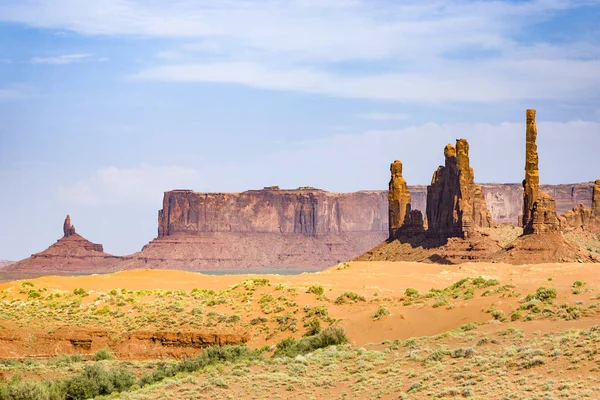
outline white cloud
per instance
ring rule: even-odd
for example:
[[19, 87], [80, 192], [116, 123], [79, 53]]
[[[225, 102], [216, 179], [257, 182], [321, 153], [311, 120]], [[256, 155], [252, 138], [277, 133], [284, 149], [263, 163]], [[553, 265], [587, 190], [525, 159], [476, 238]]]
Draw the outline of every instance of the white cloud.
[[106, 61], [106, 58], [95, 58], [90, 54], [68, 54], [52, 57], [34, 57], [30, 59], [30, 63], [35, 64], [42, 64], [63, 65], [82, 62], [87, 61]]
[[[337, 135], [318, 140], [300, 142], [288, 150], [284, 150], [244, 163], [244, 169], [227, 165], [213, 168], [225, 176], [236, 176], [238, 183], [212, 190], [242, 190], [277, 184], [288, 188], [308, 185], [334, 191], [350, 191], [368, 189], [385, 189], [389, 178], [389, 164], [396, 159], [403, 160], [405, 178], [409, 184], [429, 184], [433, 173], [444, 160], [443, 151], [445, 145], [459, 138], [466, 138], [470, 144], [470, 157], [477, 182], [518, 183], [524, 178], [525, 150], [525, 116], [523, 112], [523, 121], [514, 123], [507, 122], [498, 124], [474, 123], [441, 124], [427, 123], [394, 130], [371, 130], [355, 134]], [[600, 178], [597, 174], [600, 169], [600, 160], [597, 156], [597, 149], [600, 145], [600, 122], [575, 121], [567, 122], [546, 122], [551, 117], [538, 112], [538, 147], [540, 155], [540, 175], [542, 183], [568, 183], [588, 181]], [[219, 183], [219, 176], [212, 177], [207, 173], [207, 178]], [[303, 168], [289, 168], [299, 164]]]
[[[519, 99], [568, 100], [595, 101], [600, 91], [600, 47], [595, 36], [590, 34], [559, 43], [549, 43], [540, 35], [529, 35], [526, 42], [520, 38], [537, 24], [574, 8], [600, 4], [599, 0], [582, 1], [552, 0], [507, 1], [441, 0], [422, 1], [346, 0], [246, 0], [242, 1], [182, 0], [167, 2], [135, 0], [54, 0], [50, 8], [45, 0], [26, 0], [0, 5], [0, 19], [45, 28], [70, 30], [83, 35], [125, 35], [147, 38], [170, 38], [156, 54], [150, 66], [133, 75], [137, 79], [164, 81], [231, 83], [265, 89], [306, 92], [339, 97], [399, 101], [442, 102], [471, 101], [499, 102]], [[68, 63], [74, 60], [52, 57], [38, 59], [43, 62]]]
[[12, 60], [7, 58], [0, 58], [0, 64], [11, 64], [12, 62]]
[[408, 115], [401, 113], [390, 113], [376, 112], [373, 112], [369, 113], [360, 115], [361, 118], [365, 118], [366, 119], [383, 121], [394, 120], [404, 120], [409, 118]]
[[175, 189], [199, 187], [202, 182], [199, 172], [193, 169], [177, 166], [154, 166], [144, 164], [133, 168], [118, 168], [113, 166], [101, 169], [86, 179], [70, 184], [58, 186], [58, 196], [61, 201], [91, 206], [106, 205], [138, 204], [159, 205], [162, 199], [162, 192]]
[[200, 64], [173, 65], [151, 68], [133, 75], [130, 79], [180, 82], [202, 82], [233, 83], [271, 90], [287, 90], [349, 98], [359, 98], [377, 100], [415, 101], [419, 102], [474, 101], [490, 102], [512, 100], [547, 99], [583, 99], [597, 96], [597, 90], [600, 86], [600, 60], [557, 60], [552, 62], [540, 60], [529, 60], [520, 62], [505, 62], [481, 63], [477, 71], [465, 70], [457, 63], [447, 62], [444, 69], [435, 74], [417, 73], [396, 73], [353, 75], [344, 75], [307, 68], [281, 68], [253, 62], [224, 62]]

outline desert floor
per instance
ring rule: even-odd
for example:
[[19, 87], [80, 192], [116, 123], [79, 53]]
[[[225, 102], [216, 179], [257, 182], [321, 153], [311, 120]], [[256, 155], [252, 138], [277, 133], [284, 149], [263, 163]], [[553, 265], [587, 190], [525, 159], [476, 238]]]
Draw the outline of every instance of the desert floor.
[[[105, 275], [69, 277], [46, 277], [0, 284], [0, 378], [8, 387], [18, 381], [64, 380], [79, 374], [90, 364], [100, 364], [104, 368], [127, 368], [138, 378], [202, 352], [206, 346], [244, 344], [251, 349], [262, 349], [261, 355], [226, 359], [193, 371], [167, 376], [149, 384], [136, 384], [126, 390], [114, 390], [112, 397], [148, 399], [251, 398], [411, 398], [466, 397], [486, 399], [507, 399], [600, 398], [598, 342], [600, 338], [598, 265], [588, 264], [548, 264], [519, 266], [479, 263], [448, 266], [402, 262], [353, 262], [341, 264], [321, 272], [291, 276], [265, 275], [212, 276], [178, 271], [138, 270]], [[318, 333], [331, 326], [343, 328], [349, 343], [285, 354], [281, 341], [289, 337], [297, 339]], [[106, 350], [114, 356], [104, 361], [97, 354]]]

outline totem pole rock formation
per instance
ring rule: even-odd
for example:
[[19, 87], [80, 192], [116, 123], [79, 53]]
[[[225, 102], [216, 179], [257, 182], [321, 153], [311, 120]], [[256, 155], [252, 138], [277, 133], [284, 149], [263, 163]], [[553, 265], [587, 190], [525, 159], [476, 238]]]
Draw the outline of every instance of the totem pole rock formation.
[[63, 227], [64, 236], [62, 237], [68, 237], [76, 233], [75, 228], [71, 223], [70, 217], [71, 216], [67, 215], [64, 222]]
[[423, 217], [421, 211], [417, 210], [411, 210], [411, 196], [407, 185], [402, 175], [402, 165], [401, 161], [397, 160], [390, 165], [391, 178], [389, 184], [388, 198], [389, 208], [389, 238], [392, 239], [405, 234], [414, 234], [423, 232]]
[[549, 232], [555, 232], [559, 230], [560, 226], [556, 211], [556, 201], [551, 197], [539, 189], [539, 180], [538, 155], [536, 142], [537, 136], [537, 130], [535, 120], [536, 111], [529, 108], [526, 112], [526, 152], [525, 179], [523, 182], [524, 191], [523, 204], [522, 225], [524, 230], [524, 234], [537, 234]]
[[468, 141], [459, 138], [456, 142], [456, 147], [449, 144], [444, 148], [445, 165], [439, 167], [432, 177], [431, 185], [427, 187], [427, 197], [426, 212], [428, 224], [428, 232], [429, 236], [448, 237], [458, 237], [467, 238], [479, 227], [492, 227], [492, 220], [491, 215], [487, 208], [481, 187], [475, 184], [473, 170], [470, 166]]

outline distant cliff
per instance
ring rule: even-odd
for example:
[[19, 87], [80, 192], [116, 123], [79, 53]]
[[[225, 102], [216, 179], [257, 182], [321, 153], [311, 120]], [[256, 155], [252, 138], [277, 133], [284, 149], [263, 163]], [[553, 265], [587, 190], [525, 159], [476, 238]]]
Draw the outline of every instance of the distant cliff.
[[125, 258], [119, 268], [170, 268], [196, 270], [216, 268], [277, 267], [323, 268], [358, 256], [386, 239], [388, 234], [388, 215], [387, 191], [364, 191], [340, 194], [307, 187], [294, 190], [281, 190], [275, 186], [261, 190], [255, 190], [238, 193], [200, 193], [187, 190], [177, 190], [164, 193], [163, 207], [158, 216], [158, 237], [147, 245], [139, 252]]
[[273, 187], [262, 190], [255, 190], [238, 193], [199, 193], [187, 190], [178, 190], [164, 193], [163, 209], [159, 211], [158, 230], [158, 237], [166, 237], [177, 233], [194, 234], [205, 232], [230, 232], [292, 234], [299, 234], [310, 237], [347, 232], [383, 232], [388, 230], [388, 218], [387, 191], [364, 191], [340, 194], [311, 188], [294, 190], [280, 190]]
[[[481, 184], [488, 208], [492, 214], [493, 221], [496, 223], [508, 223], [517, 224], [518, 216], [522, 212], [523, 198], [523, 188], [521, 184]], [[542, 190], [552, 196], [556, 200], [557, 212], [560, 214], [575, 207], [581, 203], [590, 209], [592, 201], [593, 182], [585, 183], [554, 185], [539, 185]], [[411, 193], [413, 209], [425, 210], [426, 196], [426, 186], [408, 186]]]

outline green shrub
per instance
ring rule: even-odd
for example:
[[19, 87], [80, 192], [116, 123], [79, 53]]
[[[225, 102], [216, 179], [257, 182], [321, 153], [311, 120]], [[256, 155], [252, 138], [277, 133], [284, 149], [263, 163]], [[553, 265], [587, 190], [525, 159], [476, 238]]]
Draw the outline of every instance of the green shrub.
[[323, 295], [324, 293], [324, 289], [322, 286], [318, 285], [313, 285], [308, 288], [307, 293], [313, 293], [319, 296]]
[[178, 363], [167, 365], [163, 365], [156, 370], [143, 376], [140, 381], [141, 386], [157, 382], [169, 377], [172, 377], [181, 372], [193, 372], [198, 371], [210, 365], [227, 362], [238, 362], [242, 360], [250, 360], [259, 358], [266, 349], [252, 350], [244, 345], [228, 345], [224, 346], [213, 346], [208, 348], [202, 353], [196, 357], [185, 359]]
[[318, 349], [336, 345], [347, 343], [347, 338], [342, 328], [338, 327], [329, 327], [315, 335], [302, 338], [297, 341], [294, 338], [290, 337], [284, 339], [277, 344], [275, 354], [276, 357], [296, 357], [297, 355], [310, 353]]
[[435, 308], [446, 305], [448, 304], [448, 300], [443, 294], [442, 296], [438, 297], [433, 305], [433, 308]]
[[524, 302], [528, 302], [532, 300], [536, 299], [543, 302], [550, 302], [557, 298], [557, 294], [556, 289], [552, 288], [541, 287], [537, 289], [536, 293], [527, 295], [524, 300]]
[[365, 297], [358, 294], [354, 292], [344, 292], [335, 300], [335, 304], [342, 304], [346, 303], [347, 299], [353, 302], [363, 301], [366, 301]]
[[317, 334], [321, 332], [321, 327], [320, 322], [317, 318], [313, 318], [304, 323], [304, 325], [307, 329], [305, 336], [312, 336]]
[[374, 314], [373, 319], [376, 320], [380, 320], [384, 317], [391, 314], [390, 313], [389, 311], [385, 306], [381, 305], [380, 305], [376, 313]]
[[7, 384], [0, 384], [0, 400], [57, 400], [63, 398], [56, 388], [53, 387], [51, 383], [29, 380], [24, 381], [18, 376], [14, 376]]
[[88, 296], [88, 293], [82, 288], [77, 288], [73, 290], [73, 294], [78, 296], [82, 296], [83, 297]]
[[404, 295], [407, 297], [413, 298], [414, 297], [418, 297], [419, 295], [419, 293], [417, 289], [413, 288], [407, 288], [405, 291]]
[[109, 360], [113, 358], [113, 354], [111, 353], [109, 349], [100, 349], [93, 354], [92, 359], [95, 361]]

